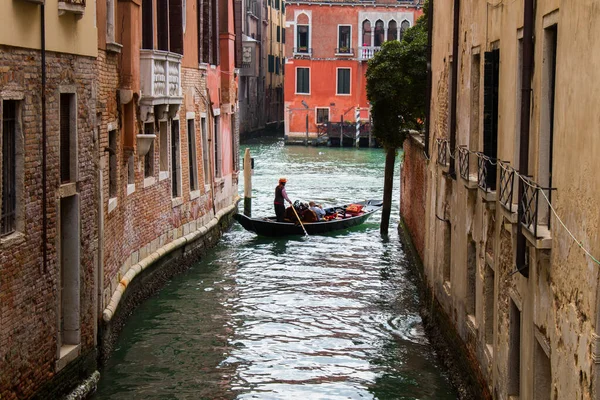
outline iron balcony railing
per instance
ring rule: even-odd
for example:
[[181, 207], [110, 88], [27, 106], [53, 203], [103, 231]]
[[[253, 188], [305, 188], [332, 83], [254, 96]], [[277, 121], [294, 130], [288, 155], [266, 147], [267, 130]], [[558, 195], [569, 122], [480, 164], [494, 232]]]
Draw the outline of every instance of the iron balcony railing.
[[555, 188], [544, 188], [540, 186], [528, 177], [521, 177], [523, 186], [523, 195], [520, 200], [523, 213], [520, 221], [523, 227], [533, 234], [536, 238], [540, 237], [539, 232], [539, 227], [544, 227], [550, 230], [550, 211], [549, 202], [551, 198], [551, 193]]
[[499, 161], [500, 169], [500, 177], [499, 200], [504, 208], [511, 212], [515, 212], [516, 210], [513, 206], [515, 184], [516, 171], [510, 166], [509, 162], [503, 161]]
[[460, 176], [464, 179], [468, 181], [470, 173], [469, 174], [470, 168], [469, 161], [470, 157], [470, 153], [467, 147], [463, 145], [464, 146], [459, 146], [458, 150], [459, 160], [459, 168]]
[[293, 49], [293, 53], [302, 55], [304, 54], [308, 55], [312, 55], [313, 51], [313, 49], [312, 48], [304, 47], [296, 47], [294, 48]]
[[354, 53], [354, 48], [344, 47], [340, 48], [335, 48], [335, 54], [340, 54], [353, 55]]
[[448, 139], [439, 138], [437, 140], [436, 138], [437, 154], [437, 163], [442, 166], [446, 166], [447, 164], [448, 144]]
[[82, 6], [86, 7], [86, 0], [59, 0], [59, 2], [60, 2], [73, 5]]
[[478, 187], [486, 192], [492, 192], [496, 190], [496, 159], [487, 156], [480, 152], [477, 153], [478, 161]]

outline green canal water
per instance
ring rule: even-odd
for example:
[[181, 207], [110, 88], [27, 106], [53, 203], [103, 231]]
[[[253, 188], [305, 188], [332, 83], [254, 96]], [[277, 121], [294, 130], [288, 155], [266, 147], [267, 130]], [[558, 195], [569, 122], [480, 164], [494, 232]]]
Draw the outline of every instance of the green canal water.
[[[418, 310], [418, 298], [395, 227], [398, 221], [398, 168], [397, 164], [390, 236], [386, 241], [379, 234], [380, 213], [361, 226], [348, 231], [321, 236], [272, 239], [256, 237], [235, 223], [212, 252], [183, 274], [178, 276], [134, 312], [120, 336], [115, 350], [104, 369], [95, 399], [455, 399], [456, 395], [448, 383], [425, 336]], [[280, 176], [288, 177], [287, 191], [292, 200], [315, 201], [329, 205], [382, 197], [384, 154], [381, 149], [343, 149], [284, 146], [282, 141], [271, 140], [242, 145], [242, 151], [248, 147], [255, 158], [253, 216], [274, 215], [272, 201], [274, 189]], [[243, 181], [239, 190], [243, 197]]]

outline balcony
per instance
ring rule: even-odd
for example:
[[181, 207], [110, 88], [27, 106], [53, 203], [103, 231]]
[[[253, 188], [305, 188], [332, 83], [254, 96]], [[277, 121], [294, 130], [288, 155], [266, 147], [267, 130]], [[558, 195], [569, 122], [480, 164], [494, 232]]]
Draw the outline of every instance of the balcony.
[[550, 188], [544, 188], [540, 186], [528, 177], [521, 177], [523, 186], [523, 195], [520, 202], [523, 212], [520, 222], [522, 226], [530, 235], [525, 236], [534, 244], [536, 248], [547, 248], [551, 245], [550, 226], [550, 208], [549, 203], [551, 200], [551, 193], [556, 189]]
[[506, 217], [511, 223], [515, 224], [517, 221], [516, 215], [518, 206], [515, 202], [516, 198], [515, 193], [516, 183], [518, 183], [518, 176], [514, 168], [510, 166], [509, 162], [499, 160], [500, 172], [499, 200]]
[[448, 140], [443, 138], [436, 139], [437, 157], [437, 161], [436, 159], [437, 164], [443, 167], [449, 166], [448, 165]]
[[297, 47], [293, 48], [293, 55], [296, 56], [304, 56], [311, 57], [313, 53], [313, 49], [312, 48], [304, 47]]
[[86, 5], [86, 0], [58, 0], [58, 16], [62, 15], [66, 13], [72, 13], [76, 15], [81, 17], [84, 13]]
[[[181, 85], [181, 63], [182, 55], [165, 51], [155, 50], [140, 50], [140, 63], [141, 97], [140, 104], [144, 107], [143, 114], [152, 113], [153, 106], [164, 106], [158, 111], [163, 112], [168, 111], [171, 116], [175, 115], [183, 101]], [[142, 119], [146, 120], [145, 115], [142, 115]]]
[[343, 47], [341, 48], [335, 48], [335, 55], [338, 56], [354, 56], [354, 54], [355, 48]]
[[458, 147], [459, 165], [459, 169], [460, 175], [464, 182], [465, 187], [469, 189], [476, 189], [478, 185], [477, 184], [477, 179], [475, 174], [471, 175], [470, 171], [471, 165], [470, 161], [471, 153], [465, 145]]
[[368, 60], [374, 57], [375, 54], [380, 51], [381, 47], [379, 46], [360, 46], [359, 49], [359, 59], [363, 61]]
[[477, 175], [478, 179], [478, 186], [483, 192], [483, 198], [485, 202], [491, 202], [495, 201], [496, 189], [496, 170], [497, 160], [489, 157], [479, 151], [477, 154], [478, 160], [478, 171]]

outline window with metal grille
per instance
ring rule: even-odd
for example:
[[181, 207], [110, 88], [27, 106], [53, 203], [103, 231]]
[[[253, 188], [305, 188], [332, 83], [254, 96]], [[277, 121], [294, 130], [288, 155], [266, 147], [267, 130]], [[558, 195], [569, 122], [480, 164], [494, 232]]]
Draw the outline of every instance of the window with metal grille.
[[176, 198], [181, 196], [181, 191], [180, 184], [181, 180], [180, 159], [180, 152], [179, 129], [179, 120], [173, 120], [171, 124], [171, 159], [172, 167], [171, 171], [172, 187], [172, 197]]
[[60, 179], [61, 183], [69, 183], [72, 179], [72, 173], [71, 162], [72, 112], [72, 100], [75, 95], [68, 93], [61, 93], [60, 96], [60, 171]]
[[2, 188], [0, 230], [0, 236], [8, 235], [16, 230], [16, 152], [17, 120], [17, 106], [16, 101], [3, 101], [2, 114]]
[[117, 197], [117, 131], [112, 129], [109, 133], [109, 198], [113, 198]]
[[329, 108], [316, 108], [316, 123], [319, 124], [327, 123], [329, 120]]
[[309, 68], [296, 68], [297, 76], [296, 92], [302, 94], [310, 94], [310, 72]]
[[198, 189], [197, 159], [196, 156], [196, 137], [194, 119], [187, 120], [188, 138], [188, 151], [190, 191], [194, 191]]
[[337, 73], [337, 93], [338, 95], [342, 94], [347, 95], [345, 94], [350, 94], [350, 68], [338, 68]]
[[[151, 142], [150, 148], [144, 157], [144, 177], [147, 178], [152, 177], [154, 174], [154, 141]], [[144, 123], [144, 134], [149, 135], [154, 135], [154, 122], [150, 123]]]

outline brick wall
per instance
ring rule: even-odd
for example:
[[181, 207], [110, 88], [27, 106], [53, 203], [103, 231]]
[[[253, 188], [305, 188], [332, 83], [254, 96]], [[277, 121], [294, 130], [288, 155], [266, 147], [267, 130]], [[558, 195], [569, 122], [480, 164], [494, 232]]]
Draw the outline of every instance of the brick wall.
[[423, 144], [418, 137], [409, 136], [405, 141], [403, 146], [404, 154], [404, 159], [401, 178], [401, 216], [407, 228], [421, 261], [424, 259], [425, 229], [426, 231], [425, 216], [426, 192], [427, 188], [426, 161], [424, 157], [424, 149]]
[[[77, 97], [78, 189], [80, 204], [80, 300], [81, 354], [89, 353], [94, 347], [94, 278], [97, 232], [97, 206], [95, 155], [96, 147], [93, 130], [95, 121], [94, 81], [96, 74], [95, 59], [48, 52], [46, 56], [47, 74], [47, 176], [48, 260], [47, 269], [43, 268], [42, 249], [42, 177], [41, 64], [39, 52], [0, 46], [0, 98], [22, 98], [20, 114], [24, 139], [24, 159], [23, 190], [19, 195], [21, 226], [16, 233], [0, 239], [0, 399], [29, 398], [45, 384], [52, 382], [58, 371], [55, 365], [58, 355], [60, 266], [58, 261], [59, 225], [57, 218], [59, 199], [59, 130], [58, 122], [60, 89], [68, 86], [75, 88]], [[60, 375], [61, 385], [67, 390], [77, 384], [78, 372]]]

